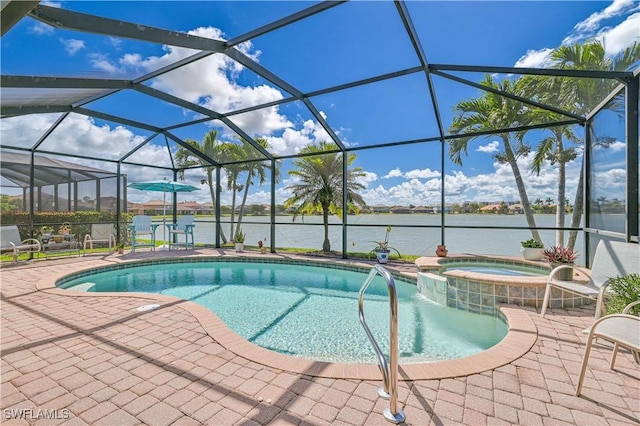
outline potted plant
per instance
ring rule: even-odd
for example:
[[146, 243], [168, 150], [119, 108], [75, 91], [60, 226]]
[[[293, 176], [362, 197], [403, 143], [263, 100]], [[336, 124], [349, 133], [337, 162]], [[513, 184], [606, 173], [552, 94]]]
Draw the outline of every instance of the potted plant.
[[[544, 258], [551, 264], [552, 269], [561, 266], [573, 266], [577, 257], [577, 252], [570, 248], [558, 246], [554, 246], [543, 251]], [[556, 273], [555, 277], [560, 280], [567, 281], [571, 281], [573, 276], [573, 267], [566, 267]]]
[[524, 259], [529, 260], [542, 260], [544, 257], [544, 245], [540, 242], [532, 238], [521, 242], [521, 250]]
[[124, 243], [122, 242], [120, 242], [116, 244], [116, 249], [118, 254], [123, 254], [124, 252]]
[[385, 237], [383, 241], [371, 241], [376, 243], [376, 247], [375, 247], [369, 252], [368, 257], [370, 258], [371, 254], [375, 252], [378, 262], [379, 263], [384, 264], [388, 263], [390, 251], [394, 250], [400, 258], [401, 256], [400, 252], [396, 249], [388, 245], [389, 235], [391, 231], [391, 226], [387, 226], [386, 231]]
[[244, 243], [246, 235], [241, 229], [239, 226], [236, 230], [233, 240], [235, 244], [235, 249], [237, 253], [243, 252], [244, 247]]
[[52, 238], [53, 231], [53, 227], [48, 225], [45, 225], [40, 228], [40, 234], [41, 240], [43, 244], [47, 244]]
[[70, 234], [71, 229], [71, 225], [68, 223], [63, 223], [60, 228], [60, 231], [62, 235], [66, 235]]

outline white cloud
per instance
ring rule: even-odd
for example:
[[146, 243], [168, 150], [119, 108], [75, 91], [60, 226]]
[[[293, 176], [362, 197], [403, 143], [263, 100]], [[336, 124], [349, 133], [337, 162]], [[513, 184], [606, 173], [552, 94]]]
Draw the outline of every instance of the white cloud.
[[65, 49], [70, 56], [71, 56], [75, 55], [78, 51], [86, 47], [85, 44], [83, 40], [73, 39], [60, 39], [61, 43], [64, 45]]
[[599, 35], [604, 41], [605, 51], [607, 55], [614, 56], [625, 49], [634, 41], [640, 41], [640, 13], [635, 13], [627, 18], [627, 19], [617, 26], [612, 28], [601, 31]]
[[32, 114], [34, 115], [20, 116], [2, 119], [2, 124], [0, 127], [0, 139], [4, 145], [14, 146], [26, 148], [33, 146], [39, 139], [62, 114]]
[[[251, 86], [240, 85], [236, 80], [240, 72], [247, 72], [242, 65], [222, 54], [214, 54], [183, 67], [176, 71], [164, 74], [150, 81], [151, 86], [216, 112], [227, 112], [282, 99], [283, 95], [279, 90], [266, 84]], [[279, 106], [274, 106], [229, 117], [232, 122], [252, 137], [264, 137], [270, 143], [272, 152], [278, 155], [295, 154], [308, 144], [332, 140], [326, 130], [314, 120], [301, 120], [293, 122], [279, 111]], [[122, 55], [116, 64], [104, 55], [94, 55], [91, 59], [95, 68], [114, 74], [123, 75], [147, 73], [193, 55], [195, 50], [172, 46], [164, 46], [162, 55], [145, 57], [135, 52], [129, 52]], [[224, 40], [224, 34], [220, 29], [209, 27], [201, 27], [187, 33], [213, 39]], [[246, 42], [236, 47], [256, 61], [262, 52], [254, 50], [251, 42]], [[235, 137], [236, 133], [222, 124], [225, 137]], [[197, 113], [185, 112], [195, 118]], [[326, 113], [320, 111], [321, 115], [326, 118]]]
[[620, 141], [617, 141], [615, 142], [609, 146], [609, 149], [616, 152], [624, 151], [626, 149], [626, 145], [625, 143]]
[[[608, 56], [614, 56], [636, 41], [640, 41], [640, 12], [640, 4], [631, 0], [615, 0], [604, 9], [594, 13], [582, 21], [578, 22], [561, 43], [561, 45], [570, 45], [583, 42], [589, 39], [597, 38], [604, 40], [605, 51]], [[545, 67], [550, 64], [549, 54], [556, 48], [545, 47], [537, 50], [530, 50], [515, 62], [515, 67], [527, 67], [536, 68]], [[630, 13], [621, 23], [611, 26], [607, 26], [608, 21], [619, 17]]]
[[409, 179], [429, 178], [438, 177], [442, 174], [438, 171], [432, 171], [431, 169], [427, 168], [425, 169], [416, 169], [409, 171], [404, 174], [404, 178], [405, 177]]
[[[237, 75], [245, 69], [242, 65], [223, 54], [214, 54], [183, 67], [179, 70], [161, 75], [150, 82], [153, 87], [214, 111], [223, 113], [277, 100], [282, 99], [283, 95], [278, 89], [265, 84], [254, 86], [242, 86], [236, 82]], [[231, 120], [250, 135], [271, 136], [293, 126], [286, 116], [279, 113], [278, 107], [271, 107], [232, 116]], [[142, 57], [136, 53], [126, 53], [119, 61], [122, 67], [149, 72], [183, 59], [194, 54], [195, 50], [172, 46], [164, 46], [165, 53], [160, 56]], [[201, 28], [187, 32], [193, 35], [220, 40], [224, 39], [222, 31], [214, 27]], [[247, 41], [238, 48], [252, 58], [257, 58], [260, 52], [251, 52], [252, 44]], [[119, 71], [114, 66], [114, 71]]]
[[552, 48], [545, 48], [538, 50], [528, 50], [527, 53], [520, 58], [516, 62], [514, 66], [516, 67], [533, 68], [543, 68], [547, 66], [551, 63], [550, 54], [553, 50]]
[[322, 141], [331, 141], [330, 137], [320, 124], [311, 120], [306, 120], [300, 129], [293, 128], [293, 123], [288, 124], [292, 127], [288, 127], [278, 136], [267, 136], [266, 139], [270, 144], [271, 148], [270, 151], [276, 155], [280, 155], [293, 154], [297, 153], [306, 146], [310, 144], [316, 144]]
[[610, 143], [612, 144], [606, 145], [598, 144], [594, 145], [593, 149], [597, 151], [603, 150], [607, 151], [616, 152], [620, 152], [625, 150], [626, 148], [626, 143], [622, 141], [616, 140], [617, 141]]
[[48, 25], [41, 22], [35, 22], [28, 30], [29, 33], [37, 35], [50, 35], [54, 33], [54, 29], [53, 27]]
[[615, 0], [602, 11], [595, 12], [586, 19], [576, 24], [572, 32], [565, 40], [564, 44], [572, 44], [592, 35], [597, 31], [606, 20], [621, 15], [634, 7], [634, 0]]
[[[462, 170], [453, 171], [445, 176], [445, 193], [449, 203], [472, 201], [519, 201], [520, 199], [511, 168], [508, 164], [493, 162], [493, 171], [476, 175], [468, 175]], [[363, 192], [363, 197], [369, 205], [381, 204], [390, 205], [432, 205], [439, 204], [441, 199], [440, 193], [442, 184], [441, 177], [435, 175], [431, 178], [424, 180], [414, 178], [389, 187], [380, 185]], [[530, 200], [551, 198], [555, 199], [557, 188], [557, 166], [552, 166], [546, 161], [539, 176], [530, 171], [533, 155], [518, 159], [518, 164], [522, 173]], [[580, 161], [567, 162], [567, 197], [572, 201], [579, 181]], [[396, 177], [406, 177], [406, 173], [402, 173], [398, 168], [389, 172]]]
[[396, 177], [402, 177], [403, 175], [402, 171], [398, 168], [395, 168], [387, 173], [384, 177], [383, 175], [383, 179], [395, 178]]
[[616, 194], [620, 194], [622, 199], [624, 196], [624, 189], [626, 185], [626, 172], [624, 168], [620, 168], [616, 169], [612, 168], [612, 169], [601, 172], [595, 174], [594, 180], [596, 188], [596, 193], [609, 195], [612, 199]]
[[109, 36], [110, 37], [107, 37], [108, 42], [112, 47], [117, 48], [121, 45], [123, 40], [121, 38]]
[[382, 179], [398, 178], [415, 179], [420, 179], [438, 177], [441, 175], [439, 171], [433, 171], [429, 168], [423, 169], [417, 169], [411, 170], [407, 172], [402, 172], [399, 168], [395, 168], [387, 173]]
[[365, 171], [363, 176], [358, 179], [358, 182], [362, 184], [366, 187], [371, 183], [376, 181], [378, 179], [378, 175], [377, 174], [373, 172], [369, 172]]
[[612, 27], [607, 25], [611, 20], [630, 13], [637, 12], [640, 8], [638, 4], [632, 0], [614, 0], [611, 4], [601, 11], [595, 12], [590, 16], [584, 20], [576, 24], [571, 32], [562, 42], [563, 45], [569, 45], [587, 40], [593, 38], [602, 38], [605, 42], [606, 51], [608, 55], [614, 55], [640, 38], [638, 30], [638, 19], [637, 14], [629, 16], [621, 23]]
[[108, 59], [106, 55], [94, 53], [90, 55], [90, 59], [93, 67], [99, 70], [104, 71], [109, 74], [124, 74], [125, 72], [124, 68], [118, 67]]
[[136, 67], [138, 63], [142, 62], [142, 58], [140, 54], [124, 54], [119, 60], [120, 65], [127, 67]]
[[498, 141], [492, 141], [486, 145], [482, 145], [477, 148], [476, 151], [478, 152], [489, 153], [493, 153], [498, 152], [500, 144], [500, 142]]

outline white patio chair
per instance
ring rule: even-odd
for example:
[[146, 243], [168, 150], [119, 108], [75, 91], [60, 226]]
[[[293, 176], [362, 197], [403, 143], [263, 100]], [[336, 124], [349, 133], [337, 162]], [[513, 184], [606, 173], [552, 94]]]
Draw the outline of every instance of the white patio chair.
[[[132, 224], [127, 227], [131, 232], [132, 252], [135, 252], [136, 247], [145, 246], [151, 247], [152, 251], [155, 251], [155, 232], [159, 224], [153, 224], [151, 216], [141, 215], [133, 216]], [[137, 241], [140, 236], [152, 238], [150, 243], [141, 243]]]
[[[194, 217], [190, 215], [184, 215], [179, 218], [175, 224], [168, 224], [167, 226], [169, 230], [169, 242], [170, 240], [169, 248], [171, 251], [172, 246], [180, 246], [184, 245], [185, 249], [194, 248], [194, 235], [193, 230], [195, 226], [194, 221]], [[178, 238], [184, 235], [185, 239], [184, 243], [178, 242]], [[175, 236], [177, 242], [173, 243], [173, 237]]]
[[604, 296], [609, 279], [618, 276], [625, 276], [632, 273], [640, 273], [640, 244], [601, 240], [598, 244], [591, 268], [591, 276], [589, 282], [585, 284], [579, 282], [559, 280], [556, 276], [558, 271], [572, 266], [563, 265], [554, 268], [549, 275], [540, 316], [545, 316], [551, 297], [552, 287], [596, 300], [595, 318], [597, 319], [602, 315]]
[[41, 251], [42, 247], [40, 243], [37, 239], [30, 239], [21, 240], [17, 225], [9, 225], [5, 226], [0, 226], [0, 253], [10, 253], [13, 258], [13, 263], [17, 263], [18, 256], [22, 253], [33, 253]]
[[91, 233], [86, 235], [85, 234], [83, 245], [83, 255], [86, 255], [87, 244], [89, 246], [92, 252], [94, 243], [108, 243], [109, 247], [109, 254], [115, 249], [116, 243], [115, 230], [113, 224], [91, 224]]
[[624, 310], [622, 314], [613, 314], [604, 316], [595, 321], [591, 327], [588, 335], [582, 364], [578, 380], [576, 391], [576, 396], [580, 396], [589, 357], [593, 342], [597, 339], [604, 339], [614, 344], [610, 365], [610, 369], [614, 369], [616, 359], [618, 351], [621, 346], [631, 350], [636, 362], [640, 362], [640, 317], [628, 314], [631, 308], [635, 305], [640, 304], [640, 300], [630, 303]]

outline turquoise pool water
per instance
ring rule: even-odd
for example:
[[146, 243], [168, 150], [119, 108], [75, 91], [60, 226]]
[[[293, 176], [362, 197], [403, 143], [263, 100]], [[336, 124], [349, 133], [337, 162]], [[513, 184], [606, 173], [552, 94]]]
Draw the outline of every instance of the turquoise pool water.
[[454, 262], [444, 265], [444, 271], [467, 271], [491, 275], [512, 276], [539, 276], [548, 275], [549, 271], [538, 267], [530, 267], [511, 264], [504, 264], [495, 262], [491, 263], [482, 263], [476, 262], [466, 263], [463, 261], [458, 262]]
[[[168, 263], [112, 269], [59, 282], [58, 287], [72, 290], [90, 292], [140, 292], [170, 295], [195, 302], [213, 311], [236, 333], [259, 346], [282, 353], [317, 360], [350, 363], [376, 363], [376, 357], [358, 318], [358, 292], [367, 275], [361, 272], [296, 264], [212, 261], [208, 262]], [[465, 357], [484, 350], [498, 343], [507, 334], [506, 324], [497, 317], [475, 314], [434, 304], [417, 294], [415, 284], [396, 280], [399, 306], [399, 350], [402, 363], [435, 361]], [[367, 291], [365, 298], [365, 316], [383, 351], [388, 354], [388, 317], [389, 305], [385, 280], [378, 276]]]

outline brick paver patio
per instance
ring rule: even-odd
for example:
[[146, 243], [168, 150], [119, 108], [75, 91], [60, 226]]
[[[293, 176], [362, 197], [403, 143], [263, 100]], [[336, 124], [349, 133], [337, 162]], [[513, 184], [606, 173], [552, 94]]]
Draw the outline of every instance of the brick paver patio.
[[[86, 296], [77, 297], [36, 290], [36, 285], [43, 277], [116, 262], [119, 255], [82, 257], [20, 263], [16, 266], [3, 265], [1, 272], [1, 355], [1, 390], [2, 424], [191, 425], [258, 425], [389, 424], [380, 414], [388, 402], [377, 398], [378, 380], [334, 379], [285, 371], [239, 355], [212, 338], [191, 311], [184, 309], [181, 302], [162, 303], [157, 310], [138, 312], [135, 308], [152, 302], [147, 298]], [[443, 379], [400, 381], [400, 404], [406, 414], [408, 424], [421, 425], [465, 424], [470, 425], [527, 424], [611, 425], [640, 424], [640, 369], [628, 352], [620, 352], [615, 371], [609, 370], [610, 348], [596, 344], [591, 356], [582, 397], [573, 396], [585, 340], [582, 330], [593, 322], [593, 307], [571, 310], [554, 310], [543, 320], [533, 308], [521, 308], [537, 327], [537, 339], [531, 349], [515, 361], [482, 373]], [[152, 253], [135, 253], [141, 258]], [[212, 249], [209, 254], [222, 253]]]

